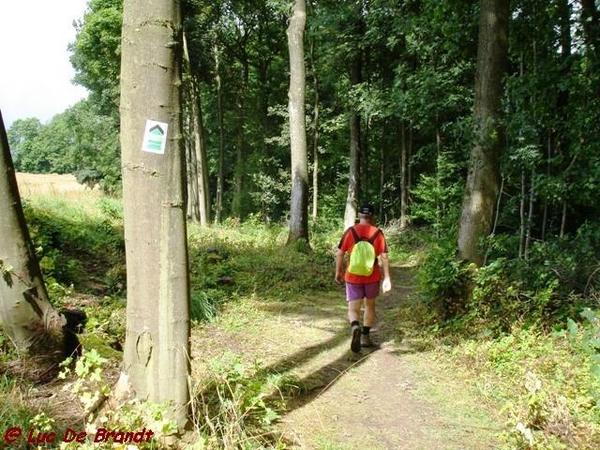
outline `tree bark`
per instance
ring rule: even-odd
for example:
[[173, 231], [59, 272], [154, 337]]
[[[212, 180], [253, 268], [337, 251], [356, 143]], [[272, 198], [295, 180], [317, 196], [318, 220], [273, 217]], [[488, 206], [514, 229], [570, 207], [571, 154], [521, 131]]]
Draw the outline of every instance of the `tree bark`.
[[[127, 323], [123, 370], [138, 398], [160, 403], [170, 402], [174, 408], [165, 413], [182, 427], [187, 424], [189, 399], [188, 378], [190, 371], [190, 342], [188, 253], [186, 238], [184, 154], [182, 146], [180, 102], [182, 38], [180, 4], [177, 0], [125, 0], [123, 8], [121, 80], [121, 140], [124, 214], [127, 274]], [[158, 122], [155, 132], [163, 132], [164, 153], [147, 144], [148, 119]]]
[[319, 140], [320, 136], [319, 132], [320, 120], [320, 107], [319, 86], [317, 72], [314, 57], [314, 39], [311, 40], [310, 54], [310, 58], [312, 70], [314, 97], [314, 108], [313, 125], [314, 129], [313, 142], [313, 159], [312, 182], [312, 215], [313, 219], [317, 219], [318, 213], [319, 176]]
[[186, 159], [186, 173], [187, 188], [186, 193], [187, 214], [188, 219], [199, 222], [200, 221], [199, 200], [198, 190], [199, 192], [198, 182], [196, 156], [195, 152], [192, 147], [193, 134], [192, 123], [191, 125], [192, 120], [189, 114], [186, 118], [184, 127], [185, 133], [184, 143]]
[[208, 160], [204, 135], [204, 127], [202, 111], [197, 84], [194, 82], [193, 93], [193, 124], [195, 151], [197, 166], [198, 204], [199, 202], [199, 218], [201, 227], [210, 225], [210, 212], [211, 198], [209, 184]]
[[468, 176], [459, 227], [458, 242], [458, 258], [480, 265], [484, 262], [485, 253], [479, 245], [481, 240], [489, 235], [492, 228], [494, 207], [499, 185], [499, 155], [502, 144], [501, 111], [501, 102], [503, 91], [503, 78], [507, 61], [509, 0], [481, 0], [481, 9], [476, 78], [475, 84], [474, 123], [474, 141], [470, 156]]
[[195, 198], [190, 200], [188, 192], [188, 204], [191, 200], [195, 206], [194, 211], [195, 215], [194, 219], [198, 221], [201, 226], [207, 226], [210, 222], [210, 198], [208, 174], [208, 161], [204, 136], [204, 130], [201, 103], [197, 80], [192, 73], [186, 41], [184, 35], [183, 39], [184, 45], [184, 58], [186, 70], [189, 75], [189, 79], [187, 93], [189, 101], [190, 111], [190, 137], [193, 144], [193, 159], [195, 166], [192, 171], [188, 169], [188, 174], [193, 174], [194, 180], [188, 180], [188, 185], [192, 184], [195, 188], [194, 192]]
[[38, 362], [55, 366], [65, 358], [63, 329], [67, 324], [66, 318], [51, 306], [39, 264], [37, 260], [23, 211], [15, 173], [3, 120], [0, 111], [0, 212], [0, 265], [0, 326], [22, 356], [39, 356]]
[[344, 219], [344, 226], [346, 229], [354, 224], [356, 219], [358, 203], [359, 175], [360, 134], [360, 117], [356, 111], [352, 111], [350, 115], [350, 150], [349, 173], [348, 189]]
[[237, 121], [237, 127], [236, 160], [234, 171], [234, 185], [232, 205], [232, 213], [234, 217], [241, 218], [245, 216], [244, 193], [246, 181], [246, 133], [245, 129], [246, 117], [246, 107], [244, 95], [249, 85], [249, 64], [246, 54], [240, 62], [242, 66], [242, 79], [240, 91], [236, 106], [238, 112]]
[[408, 152], [408, 148], [406, 128], [406, 124], [404, 120], [402, 120], [400, 126], [400, 143], [401, 141], [400, 157], [400, 228], [405, 229], [408, 224], [408, 205], [409, 191], [408, 168], [409, 161]]
[[219, 133], [219, 152], [218, 165], [217, 188], [216, 198], [215, 221], [216, 224], [220, 223], [222, 218], [223, 206], [224, 176], [224, 156], [225, 151], [223, 110], [222, 101], [222, 88], [220, 72], [220, 65], [219, 50], [216, 44], [214, 48], [215, 68], [215, 77], [217, 92], [217, 110]]
[[[345, 210], [344, 221], [345, 229], [355, 224], [360, 186], [359, 177], [360, 177], [361, 131], [360, 115], [356, 107], [352, 106], [349, 125], [350, 131], [350, 150], [349, 173], [349, 180], [348, 191]], [[354, 57], [351, 69], [350, 78], [351, 85], [355, 86], [361, 83], [362, 79], [362, 58], [360, 50], [357, 50], [358, 54]]]
[[291, 155], [292, 183], [290, 217], [290, 227], [287, 244], [292, 244], [302, 239], [307, 245], [309, 238], [308, 231], [308, 174], [305, 105], [306, 86], [305, 73], [304, 48], [303, 40], [306, 21], [306, 0], [295, 0], [291, 17], [287, 31], [288, 44], [290, 63], [289, 116]]

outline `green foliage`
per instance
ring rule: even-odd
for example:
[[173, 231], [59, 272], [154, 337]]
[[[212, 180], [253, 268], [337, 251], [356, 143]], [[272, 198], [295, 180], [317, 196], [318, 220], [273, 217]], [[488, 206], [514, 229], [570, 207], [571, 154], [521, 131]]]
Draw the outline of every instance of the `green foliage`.
[[86, 416], [96, 408], [102, 400], [108, 396], [110, 388], [107, 382], [102, 378], [103, 366], [107, 360], [100, 355], [95, 349], [83, 352], [85, 353], [75, 361], [71, 358], [68, 358], [61, 364], [62, 370], [59, 375], [58, 379], [66, 379], [71, 373], [76, 376], [74, 381], [65, 385], [64, 389], [77, 395], [84, 409]]
[[75, 140], [75, 151], [70, 156], [72, 167], [71, 171], [76, 177], [79, 182], [91, 188], [98, 187], [104, 192], [112, 195], [120, 193], [121, 185], [120, 145], [116, 118], [98, 112], [98, 108], [91, 101], [87, 100], [78, 103], [67, 110], [64, 114], [70, 128], [73, 132]]
[[459, 164], [452, 161], [452, 155], [445, 153], [439, 153], [437, 160], [437, 170], [433, 175], [422, 174], [418, 183], [412, 191], [415, 199], [411, 207], [411, 218], [416, 221], [422, 221], [433, 226], [437, 230], [446, 230], [454, 226], [458, 221], [460, 214], [460, 207], [464, 185], [464, 181], [458, 175]]
[[481, 393], [504, 405], [500, 412], [506, 423], [502, 434], [506, 443], [506, 449], [568, 449], [572, 448], [593, 449], [598, 445], [600, 411], [596, 396], [599, 383], [590, 370], [590, 358], [581, 345], [585, 340], [584, 334], [575, 329], [547, 333], [536, 328], [521, 328], [515, 325], [508, 333], [493, 339], [466, 340], [451, 350], [455, 356], [471, 370], [475, 382], [480, 388]]
[[431, 243], [422, 263], [419, 267], [419, 279], [421, 290], [426, 302], [430, 305], [434, 317], [443, 322], [458, 318], [465, 313], [467, 300], [469, 296], [473, 267], [456, 259], [456, 244], [447, 237]]
[[33, 409], [22, 400], [22, 396], [19, 385], [19, 381], [3, 373], [0, 377], [0, 429], [4, 431], [10, 428], [15, 427], [22, 429], [30, 429], [30, 423], [38, 413], [37, 410]]
[[220, 305], [226, 301], [233, 292], [232, 285], [234, 279], [230, 265], [229, 249], [220, 245], [219, 241], [206, 240], [196, 241], [199, 237], [196, 233], [202, 233], [201, 229], [193, 226], [189, 228], [192, 235], [189, 249], [191, 288], [190, 316], [193, 321], [211, 320], [215, 318]]
[[119, 358], [122, 356], [120, 352], [125, 340], [126, 325], [125, 304], [124, 300], [108, 297], [104, 297], [101, 301], [90, 303], [84, 307], [86, 313], [88, 317], [83, 333], [77, 337], [84, 348], [89, 350], [93, 349], [99, 353], [103, 358]]
[[14, 165], [17, 171], [21, 171], [28, 168], [28, 160], [33, 153], [33, 144], [35, 139], [39, 133], [42, 126], [38, 118], [28, 118], [26, 119], [18, 119], [14, 121], [7, 133], [8, 140]]
[[204, 440], [208, 449], [237, 448], [251, 449], [268, 448], [285, 448], [273, 432], [272, 426], [279, 417], [285, 406], [283, 394], [288, 396], [299, 391], [300, 387], [297, 380], [289, 375], [277, 373], [267, 370], [257, 361], [251, 368], [246, 366], [239, 355], [229, 353], [211, 361], [206, 383], [197, 386], [198, 392], [195, 396], [195, 425], [198, 433]]
[[581, 354], [586, 355], [589, 361], [589, 371], [593, 379], [593, 383], [590, 387], [590, 392], [593, 396], [600, 416], [600, 317], [597, 311], [586, 308], [580, 313], [585, 322], [580, 325], [572, 319], [569, 319], [567, 325], [568, 335], [571, 340], [572, 344]]
[[282, 168], [275, 158], [265, 158], [262, 163], [277, 170], [272, 176], [269, 172], [259, 171], [252, 174], [253, 187], [250, 196], [254, 203], [260, 211], [260, 215], [265, 221], [276, 220], [283, 216], [286, 212], [286, 205], [289, 200], [291, 191], [291, 174]]
[[291, 248], [277, 246], [263, 249], [248, 249], [239, 255], [233, 266], [235, 273], [243, 273], [244, 277], [238, 281], [243, 293], [260, 292], [263, 297], [278, 300], [284, 300], [288, 299], [297, 292], [298, 286], [302, 286], [303, 291], [308, 292], [322, 289], [331, 283], [331, 275], [324, 268], [328, 262], [331, 268], [331, 259], [321, 254], [309, 255]]
[[120, 58], [120, 43], [122, 19], [122, 0], [91, 0], [82, 22], [76, 25], [76, 40], [70, 47], [72, 54], [70, 60], [76, 72], [74, 81], [87, 88], [94, 103], [103, 113], [109, 116], [117, 117], [120, 91], [119, 86]]
[[[475, 278], [475, 285], [472, 308], [476, 317], [485, 321], [491, 328], [505, 328], [515, 321], [532, 323], [536, 321], [550, 327], [557, 323], [563, 323], [567, 318], [576, 316], [581, 309], [587, 306], [595, 307], [599, 303], [597, 294], [600, 281], [597, 277], [598, 267], [597, 253], [600, 246], [598, 230], [595, 225], [585, 225], [578, 230], [575, 238], [549, 239], [544, 242], [535, 242], [527, 254], [526, 258], [494, 258], [489, 264], [478, 269]], [[510, 236], [500, 235], [490, 239], [490, 255], [509, 254], [518, 246]]]
[[[57, 282], [64, 286], [73, 285], [79, 289], [95, 290], [95, 283], [102, 283], [106, 280], [114, 293], [123, 288], [125, 274], [114, 274], [115, 268], [124, 265], [124, 246], [122, 222], [114, 218], [114, 212], [105, 209], [113, 201], [106, 199], [99, 200], [100, 211], [93, 209], [93, 205], [82, 206], [65, 199], [40, 197], [33, 201], [24, 202], [24, 211], [30, 232], [46, 281], [50, 284]], [[103, 212], [103, 207], [107, 212]]]
[[[506, 332], [516, 323], [538, 324], [549, 328], [577, 315], [584, 306], [597, 307], [599, 282], [597, 252], [600, 247], [597, 226], [587, 225], [578, 230], [576, 238], [551, 239], [533, 243], [525, 258], [519, 258], [513, 253], [519, 245], [514, 236], [503, 234], [490, 237], [486, 243], [488, 247], [488, 263], [481, 267], [468, 266], [456, 260], [456, 244], [453, 239], [445, 238], [429, 243], [427, 253], [419, 269], [422, 293], [442, 320], [452, 319], [452, 325], [478, 333]], [[498, 256], [512, 254], [512, 258]]]
[[314, 252], [310, 255], [284, 245], [287, 230], [280, 226], [269, 226], [257, 220], [244, 222], [238, 227], [217, 227], [209, 229], [190, 228], [190, 236], [192, 283], [192, 300], [196, 294], [201, 299], [210, 299], [205, 309], [211, 311], [212, 305], [218, 305], [228, 298], [243, 295], [260, 294], [264, 299], [285, 300], [297, 291], [297, 286], [301, 286], [304, 291], [320, 290], [330, 285], [332, 274], [325, 269], [332, 266], [333, 256], [327, 255], [331, 248], [331, 242], [326, 243], [330, 248], [313, 248]]
[[[479, 4], [465, 0], [408, 2], [371, 1], [359, 8], [355, 3], [325, 0], [311, 6], [307, 26], [307, 138], [318, 154], [319, 212], [328, 221], [343, 215], [348, 169], [348, 112], [352, 108], [360, 114], [364, 154], [360, 166], [359, 197], [377, 198], [391, 221], [399, 216], [399, 150], [405, 143], [410, 152], [412, 218], [445, 229], [447, 223], [456, 221], [469, 148], [476, 57]], [[595, 194], [600, 171], [598, 85], [597, 67], [587, 24], [593, 23], [593, 15], [562, 1], [542, 6], [535, 0], [523, 0], [513, 9], [504, 104], [506, 137], [502, 165], [504, 183], [498, 227], [513, 233], [527, 220], [535, 238], [543, 240], [550, 234], [560, 235], [562, 226], [571, 233], [600, 212]], [[244, 218], [256, 213], [265, 221], [278, 222], [288, 211], [289, 152], [287, 118], [288, 67], [285, 37], [290, 2], [275, 0], [266, 2], [234, 0], [207, 2], [192, 0], [184, 2], [184, 28], [190, 53], [191, 78], [200, 86], [212, 188], [220, 171], [219, 149], [223, 143], [224, 216]], [[76, 24], [77, 36], [71, 48], [76, 82], [88, 88], [91, 97], [42, 126], [36, 118], [15, 122], [8, 134], [18, 170], [73, 172], [83, 183], [97, 183], [108, 193], [120, 192], [118, 113], [122, 0], [92, 0], [81, 22]], [[520, 217], [521, 174], [526, 170], [524, 195], [532, 197], [533, 217]], [[350, 83], [351, 61], [361, 60], [360, 78]], [[218, 56], [220, 96], [215, 95]], [[564, 204], [566, 223], [562, 221]]]
[[73, 173], [81, 183], [91, 188], [98, 186], [106, 193], [116, 193], [120, 188], [120, 162], [118, 135], [114, 119], [98, 113], [94, 105], [89, 100], [83, 100], [60, 114], [55, 115], [48, 124], [41, 125], [37, 119], [18, 120], [14, 122], [8, 132], [16, 170], [31, 173]]
[[[75, 394], [84, 408], [86, 419], [85, 427], [86, 437], [85, 442], [74, 441], [61, 444], [61, 449], [105, 449], [114, 448], [113, 442], [97, 443], [95, 438], [99, 435], [100, 428], [117, 431], [123, 433], [151, 430], [152, 434], [144, 434], [144, 449], [166, 448], [162, 441], [165, 437], [178, 433], [177, 423], [167, 417], [172, 408], [168, 403], [160, 404], [147, 401], [133, 400], [124, 403], [117, 409], [107, 409], [97, 416], [96, 410], [100, 403], [111, 395], [110, 384], [106, 381], [104, 371], [107, 360], [94, 350], [86, 351], [75, 362], [70, 358], [64, 361], [58, 378], [68, 380], [63, 389]], [[113, 441], [118, 444], [118, 437]]]
[[[74, 170], [73, 155], [76, 150], [74, 133], [68, 124], [65, 114], [61, 114], [54, 117], [49, 124], [42, 126], [34, 133], [26, 133], [10, 132], [14, 139], [19, 139], [15, 150], [16, 152], [15, 167], [17, 171], [33, 173], [68, 173]], [[12, 124], [20, 130], [23, 124]]]

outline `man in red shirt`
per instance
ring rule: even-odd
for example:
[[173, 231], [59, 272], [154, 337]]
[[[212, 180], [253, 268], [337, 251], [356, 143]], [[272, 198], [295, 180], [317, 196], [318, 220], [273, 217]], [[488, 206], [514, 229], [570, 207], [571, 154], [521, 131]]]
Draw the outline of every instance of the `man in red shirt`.
[[[379, 294], [381, 282], [381, 289], [385, 293], [391, 290], [391, 283], [387, 244], [384, 236], [380, 229], [373, 225], [374, 209], [372, 205], [366, 204], [360, 207], [358, 216], [360, 222], [346, 230], [339, 243], [336, 255], [336, 266], [335, 281], [339, 284], [346, 283], [346, 297], [348, 305], [348, 317], [351, 327], [351, 350], [357, 354], [362, 347], [369, 347], [374, 345], [370, 337], [370, 330], [375, 320], [375, 300]], [[344, 256], [351, 253], [356, 241], [352, 227], [360, 239], [370, 240], [375, 250], [376, 258], [380, 259], [383, 272], [383, 283], [378, 261], [374, 265], [372, 274], [367, 276], [356, 275], [344, 270]], [[365, 306], [362, 329], [359, 321], [363, 302]]]

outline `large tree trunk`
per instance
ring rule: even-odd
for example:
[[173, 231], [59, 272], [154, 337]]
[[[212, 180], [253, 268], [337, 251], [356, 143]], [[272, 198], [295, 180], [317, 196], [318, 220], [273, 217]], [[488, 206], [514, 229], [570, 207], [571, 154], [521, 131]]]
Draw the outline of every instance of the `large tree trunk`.
[[172, 0], [125, 0], [123, 11], [121, 82], [121, 137], [127, 279], [127, 325], [123, 369], [137, 397], [154, 402], [171, 402], [174, 408], [166, 413], [181, 426], [186, 425], [189, 401], [188, 378], [190, 372], [189, 333], [189, 284], [184, 189], [185, 178], [181, 131], [180, 98], [180, 70], [182, 46], [180, 2]]
[[356, 111], [352, 111], [350, 117], [350, 153], [348, 190], [345, 208], [344, 223], [345, 228], [352, 226], [355, 222], [357, 211], [359, 181], [359, 166], [360, 144], [360, 116]]
[[319, 85], [314, 56], [314, 39], [311, 40], [310, 55], [310, 59], [313, 79], [314, 101], [314, 108], [313, 125], [314, 129], [313, 142], [313, 159], [312, 182], [312, 218], [316, 219], [318, 215], [319, 180], [319, 143], [320, 135], [319, 131], [320, 123], [320, 118], [319, 114], [320, 110]]
[[289, 55], [290, 59], [289, 115], [291, 155], [292, 185], [290, 215], [290, 229], [287, 243], [288, 245], [300, 240], [305, 241], [307, 245], [309, 240], [308, 229], [308, 171], [305, 114], [305, 94], [306, 88], [304, 50], [303, 40], [306, 21], [306, 0], [295, 0], [291, 19], [287, 31]]
[[[189, 101], [190, 115], [190, 139], [193, 144], [193, 150], [189, 149], [194, 155], [187, 161], [193, 161], [195, 167], [191, 168], [188, 167], [188, 174], [193, 176], [193, 180], [188, 179], [188, 185], [193, 187], [192, 191], [188, 190], [188, 196], [187, 200], [188, 204], [194, 205], [193, 212], [194, 212], [193, 219], [199, 222], [201, 226], [207, 226], [210, 222], [210, 198], [208, 174], [208, 161], [204, 136], [204, 127], [202, 115], [201, 103], [197, 80], [192, 73], [186, 39], [184, 35], [183, 39], [184, 45], [184, 58], [186, 70], [189, 75], [189, 80], [186, 86]], [[189, 198], [192, 193], [195, 198]]]
[[206, 146], [204, 138], [204, 127], [202, 111], [197, 84], [194, 82], [193, 93], [193, 117], [192, 121], [193, 125], [195, 150], [197, 169], [198, 201], [199, 204], [200, 226], [206, 226], [210, 224], [210, 212], [211, 198], [209, 184], [208, 157], [207, 158]]
[[246, 172], [246, 132], [245, 128], [246, 120], [246, 113], [245, 94], [249, 85], [249, 63], [247, 59], [247, 55], [241, 59], [242, 71], [242, 80], [236, 106], [238, 112], [237, 121], [237, 128], [236, 161], [234, 171], [234, 186], [232, 204], [232, 212], [233, 216], [240, 218], [244, 217], [247, 211], [245, 207], [245, 189], [247, 173]]
[[10, 340], [19, 353], [20, 358], [17, 364], [11, 364], [9, 370], [16, 376], [38, 382], [45, 382], [54, 378], [59, 370], [59, 363], [69, 356], [78, 356], [80, 347], [76, 334], [80, 332], [85, 324], [86, 317], [83, 312], [66, 310], [60, 313], [52, 307], [26, 223], [3, 119], [0, 111], [0, 212], [0, 280], [0, 328]]
[[219, 133], [219, 152], [218, 165], [217, 188], [216, 198], [215, 219], [216, 224], [220, 223], [222, 218], [223, 204], [224, 178], [224, 152], [225, 154], [223, 109], [222, 102], [222, 88], [220, 72], [220, 65], [219, 50], [216, 44], [214, 49], [215, 67], [215, 77], [217, 92], [217, 110]]
[[193, 142], [193, 131], [192, 122], [188, 114], [184, 121], [184, 137], [184, 143], [186, 159], [186, 176], [187, 188], [186, 203], [187, 205], [186, 210], [188, 219], [199, 222], [200, 220], [199, 201], [198, 190], [199, 192], [196, 158], [196, 154], [192, 147]]
[[[360, 115], [356, 107], [353, 106], [350, 115], [350, 147], [349, 178], [348, 191], [345, 209], [344, 221], [345, 229], [355, 224], [359, 191], [359, 178], [361, 146], [361, 132]], [[354, 57], [351, 69], [350, 80], [352, 86], [360, 84], [362, 80], [362, 56], [360, 50], [357, 50], [358, 54]]]
[[408, 140], [406, 130], [406, 122], [402, 119], [400, 126], [400, 141], [401, 145], [400, 152], [400, 228], [405, 229], [408, 224], [408, 210], [409, 188], [408, 172], [409, 156], [409, 146], [407, 140]]
[[63, 329], [67, 324], [66, 318], [51, 306], [40, 268], [29, 233], [22, 207], [15, 173], [3, 120], [0, 112], [0, 212], [0, 284], [0, 326], [22, 356], [37, 356], [42, 369], [54, 367], [65, 357], [64, 339]]
[[459, 228], [458, 243], [458, 258], [481, 265], [484, 260], [484, 252], [479, 244], [482, 239], [488, 236], [492, 229], [495, 202], [499, 185], [499, 154], [502, 144], [501, 115], [501, 102], [503, 91], [502, 83], [507, 59], [509, 0], [481, 0], [481, 8], [474, 110], [474, 141], [470, 157], [467, 182]]

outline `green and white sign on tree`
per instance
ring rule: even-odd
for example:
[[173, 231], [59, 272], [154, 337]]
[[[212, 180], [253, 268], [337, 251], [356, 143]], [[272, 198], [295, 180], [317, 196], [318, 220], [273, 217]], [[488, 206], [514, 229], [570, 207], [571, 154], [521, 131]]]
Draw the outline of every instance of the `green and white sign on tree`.
[[168, 124], [150, 120], [147, 120], [143, 139], [142, 150], [148, 152], [159, 154], [164, 154], [166, 145]]

